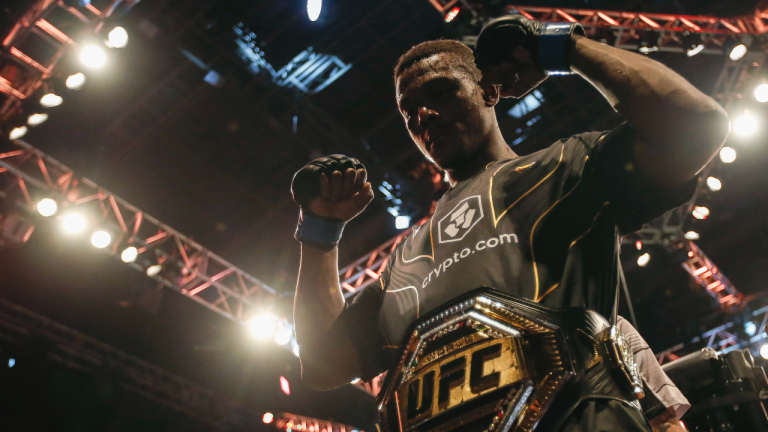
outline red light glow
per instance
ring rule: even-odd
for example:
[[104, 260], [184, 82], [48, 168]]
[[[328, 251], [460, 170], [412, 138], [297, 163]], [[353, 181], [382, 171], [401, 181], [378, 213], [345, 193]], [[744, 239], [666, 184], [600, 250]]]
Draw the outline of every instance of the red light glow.
[[459, 13], [460, 12], [460, 8], [459, 7], [455, 7], [445, 15], [445, 22], [448, 23], [452, 22]]
[[290, 395], [290, 388], [288, 380], [284, 377], [280, 375], [280, 385], [281, 389], [286, 395]]
[[636, 248], [637, 250], [641, 250], [642, 248], [642, 242], [640, 241], [636, 241]]

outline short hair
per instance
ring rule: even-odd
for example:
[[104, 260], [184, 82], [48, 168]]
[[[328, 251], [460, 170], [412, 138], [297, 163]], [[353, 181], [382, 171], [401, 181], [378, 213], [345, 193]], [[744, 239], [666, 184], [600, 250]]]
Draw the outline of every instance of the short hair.
[[482, 75], [475, 63], [474, 54], [471, 48], [460, 42], [455, 40], [435, 40], [421, 43], [413, 47], [400, 57], [394, 71], [394, 78], [396, 86], [399, 77], [409, 68], [421, 60], [437, 54], [447, 53], [455, 56], [457, 62], [454, 67], [461, 70], [469, 75], [473, 80], [477, 81], [481, 80]]

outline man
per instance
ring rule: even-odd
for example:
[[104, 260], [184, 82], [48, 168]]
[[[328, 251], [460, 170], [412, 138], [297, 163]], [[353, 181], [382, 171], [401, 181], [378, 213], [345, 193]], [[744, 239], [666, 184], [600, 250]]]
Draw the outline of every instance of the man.
[[[450, 174], [454, 186], [441, 198], [431, 219], [408, 236], [394, 251], [378, 283], [371, 284], [347, 306], [339, 286], [336, 249], [344, 224], [363, 211], [374, 195], [360, 162], [341, 156], [317, 159], [295, 174], [292, 193], [303, 210], [296, 236], [302, 243], [302, 259], [295, 303], [296, 333], [301, 350], [303, 380], [312, 387], [329, 390], [360, 376], [366, 380], [393, 367], [401, 340], [410, 324], [447, 302], [477, 287], [491, 287], [549, 308], [576, 307], [597, 311], [607, 318], [613, 309], [618, 268], [619, 237], [691, 198], [699, 172], [717, 152], [729, 132], [729, 120], [720, 106], [670, 69], [642, 56], [580, 37], [578, 24], [565, 28], [531, 21], [521, 16], [508, 16], [490, 23], [479, 36], [475, 56], [469, 48], [455, 41], [436, 41], [419, 44], [403, 55], [395, 69], [396, 98], [411, 138], [427, 159]], [[502, 138], [493, 108], [502, 96], [520, 98], [544, 81], [550, 73], [577, 73], [594, 85], [627, 122], [609, 133], [591, 132], [560, 140], [547, 149], [525, 156], [517, 156]], [[617, 397], [585, 396], [550, 427], [553, 431], [651, 430], [639, 410]]]

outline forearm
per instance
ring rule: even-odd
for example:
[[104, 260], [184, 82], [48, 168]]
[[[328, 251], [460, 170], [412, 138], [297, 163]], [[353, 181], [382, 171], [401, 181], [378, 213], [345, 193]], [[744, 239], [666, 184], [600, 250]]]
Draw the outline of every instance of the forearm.
[[338, 250], [334, 248], [329, 250], [324, 250], [308, 246], [302, 245], [300, 270], [294, 305], [294, 317], [297, 340], [300, 346], [324, 335], [343, 311], [345, 302], [340, 288], [338, 276]]

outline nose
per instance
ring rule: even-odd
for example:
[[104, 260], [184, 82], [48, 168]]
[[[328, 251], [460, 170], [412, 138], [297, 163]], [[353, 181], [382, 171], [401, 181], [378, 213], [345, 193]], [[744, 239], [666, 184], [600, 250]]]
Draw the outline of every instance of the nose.
[[418, 112], [418, 124], [422, 127], [426, 127], [430, 121], [434, 120], [436, 118], [440, 115], [435, 111], [429, 108], [425, 107], [419, 107]]

